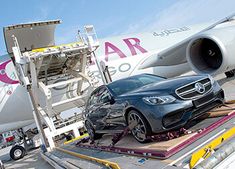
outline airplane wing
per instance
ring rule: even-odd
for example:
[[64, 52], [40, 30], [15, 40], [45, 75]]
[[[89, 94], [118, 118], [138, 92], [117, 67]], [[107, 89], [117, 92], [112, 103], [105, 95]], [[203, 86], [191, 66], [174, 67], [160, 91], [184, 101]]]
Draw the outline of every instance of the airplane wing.
[[159, 66], [170, 66], [175, 65], [182, 64], [187, 62], [186, 55], [186, 51], [187, 47], [191, 40], [201, 33], [214, 28], [216, 26], [220, 24], [234, 19], [235, 13], [222, 19], [206, 28], [199, 32], [174, 45], [169, 48], [165, 49], [164, 50], [157, 53], [151, 55], [147, 58], [141, 63], [139, 68], [142, 69]]

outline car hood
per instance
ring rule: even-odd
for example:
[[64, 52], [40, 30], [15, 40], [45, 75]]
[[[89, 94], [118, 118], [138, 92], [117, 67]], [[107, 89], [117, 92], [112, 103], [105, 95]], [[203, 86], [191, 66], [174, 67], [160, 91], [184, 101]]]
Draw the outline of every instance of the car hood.
[[199, 80], [208, 77], [206, 76], [182, 76], [184, 77], [180, 77], [169, 79], [164, 80], [156, 83], [152, 83], [139, 88], [129, 92], [122, 95], [120, 96], [134, 96], [132, 95], [138, 96], [138, 95], [140, 96], [148, 94], [149, 95], [158, 93], [163, 94], [167, 93], [168, 94], [172, 94], [176, 92], [174, 91], [178, 88], [188, 84]]

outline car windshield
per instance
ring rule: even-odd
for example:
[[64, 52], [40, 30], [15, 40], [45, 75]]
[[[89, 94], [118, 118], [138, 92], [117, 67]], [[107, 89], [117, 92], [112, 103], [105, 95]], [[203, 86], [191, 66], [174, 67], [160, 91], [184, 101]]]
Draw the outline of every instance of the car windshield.
[[162, 77], [157, 76], [153, 75], [145, 74], [144, 75], [140, 75], [134, 76], [127, 78], [115, 81], [109, 84], [108, 87], [113, 91], [115, 95], [121, 95], [123, 94], [139, 88], [149, 84], [158, 82], [164, 80], [164, 78]]

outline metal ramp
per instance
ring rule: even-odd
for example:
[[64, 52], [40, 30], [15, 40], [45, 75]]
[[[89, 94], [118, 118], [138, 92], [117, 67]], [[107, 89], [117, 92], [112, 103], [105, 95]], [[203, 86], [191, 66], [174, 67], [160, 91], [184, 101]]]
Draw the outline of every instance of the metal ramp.
[[[84, 106], [86, 99], [93, 90], [95, 86], [94, 79], [91, 75], [89, 77], [85, 72], [86, 66], [89, 66], [91, 56], [98, 47], [99, 45], [93, 26], [85, 26], [85, 33], [82, 37], [79, 33], [80, 40], [77, 42], [63, 45], [55, 46], [54, 37], [55, 26], [61, 22], [58, 20], [55, 21], [39, 22], [9, 26], [4, 28], [5, 41], [8, 53], [10, 54], [15, 65], [19, 80], [22, 85], [27, 88], [28, 93], [32, 104], [35, 119], [37, 126], [40, 130], [45, 146], [52, 148], [54, 147], [53, 137], [61, 133], [56, 129], [53, 121], [62, 111], [71, 109], [71, 108]], [[44, 120], [49, 128], [45, 135], [42, 126], [41, 118]]]

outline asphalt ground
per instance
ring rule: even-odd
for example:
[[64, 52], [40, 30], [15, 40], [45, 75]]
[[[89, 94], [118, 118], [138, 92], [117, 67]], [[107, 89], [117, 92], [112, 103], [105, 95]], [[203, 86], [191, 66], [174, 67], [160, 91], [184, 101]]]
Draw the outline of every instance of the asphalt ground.
[[15, 161], [11, 159], [9, 155], [10, 147], [6, 147], [8, 148], [1, 149], [0, 152], [0, 160], [2, 160], [6, 169], [52, 169], [54, 168], [43, 159], [41, 157], [40, 153], [40, 149], [36, 149], [29, 151], [25, 157], [19, 160]]

